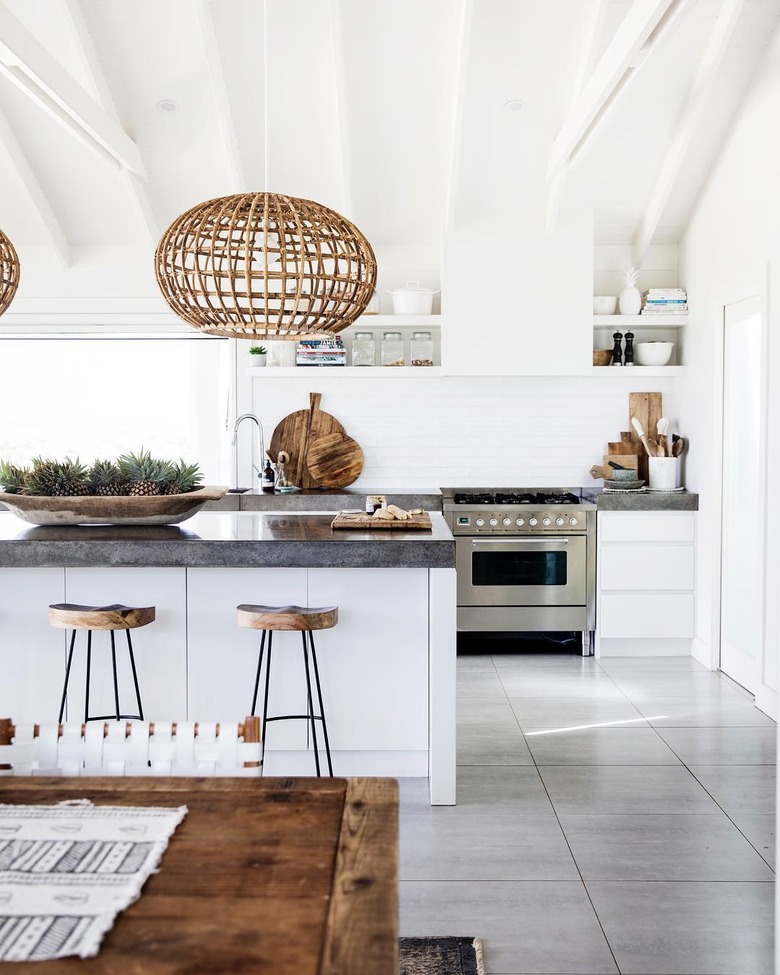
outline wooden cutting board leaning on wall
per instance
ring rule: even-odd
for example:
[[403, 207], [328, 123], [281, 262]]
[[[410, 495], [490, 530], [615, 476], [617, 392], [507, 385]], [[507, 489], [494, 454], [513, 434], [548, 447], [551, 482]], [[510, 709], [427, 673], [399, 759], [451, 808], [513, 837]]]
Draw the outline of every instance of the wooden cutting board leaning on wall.
[[657, 422], [663, 416], [662, 403], [662, 396], [661, 392], [641, 393], [633, 393], [629, 394], [629, 420], [628, 424], [631, 438], [639, 457], [638, 472], [639, 477], [647, 480], [648, 476], [647, 454], [631, 422], [632, 417], [636, 417], [648, 437], [655, 439], [657, 435]]

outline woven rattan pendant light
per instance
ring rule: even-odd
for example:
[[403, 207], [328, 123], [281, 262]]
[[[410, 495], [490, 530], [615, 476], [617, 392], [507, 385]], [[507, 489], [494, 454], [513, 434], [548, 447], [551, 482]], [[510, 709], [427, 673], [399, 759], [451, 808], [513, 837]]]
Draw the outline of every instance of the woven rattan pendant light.
[[20, 274], [20, 265], [17, 253], [8, 237], [0, 230], [0, 316], [6, 311], [11, 303], [17, 291]]
[[[377, 266], [371, 244], [355, 225], [334, 210], [313, 201], [266, 192], [240, 194], [205, 201], [176, 218], [164, 233], [155, 251], [155, 274], [162, 294], [173, 311], [188, 324], [206, 333], [237, 338], [276, 340], [336, 334], [352, 324], [363, 312], [374, 294]], [[269, 169], [268, 132], [268, 26], [266, 1], [263, 7], [264, 30], [265, 172], [267, 184]]]

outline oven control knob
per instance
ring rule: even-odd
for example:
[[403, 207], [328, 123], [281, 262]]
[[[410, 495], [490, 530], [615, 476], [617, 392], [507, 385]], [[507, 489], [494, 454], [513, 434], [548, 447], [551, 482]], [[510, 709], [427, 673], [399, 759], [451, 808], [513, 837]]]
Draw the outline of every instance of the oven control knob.
[[476, 526], [480, 527], [484, 526], [485, 523], [483, 518], [477, 518], [475, 522]]
[[527, 523], [531, 526], [535, 526], [539, 523], [535, 517], [531, 517]]
[[569, 525], [574, 526], [578, 525], [578, 519], [575, 517], [571, 517], [569, 520]]
[[490, 521], [490, 525], [494, 527], [498, 525], [498, 520], [495, 518], [491, 518]]
[[513, 523], [512, 522], [511, 518], [505, 517], [502, 522], [504, 526], [509, 526]]
[[565, 523], [565, 519], [559, 516], [556, 520], [556, 525], [559, 526], [563, 526]]
[[547, 527], [548, 526], [550, 526], [552, 522], [550, 518], [546, 516], [543, 520], [543, 525]]
[[522, 518], [517, 518], [515, 524], [519, 527], [524, 525], [526, 521]]

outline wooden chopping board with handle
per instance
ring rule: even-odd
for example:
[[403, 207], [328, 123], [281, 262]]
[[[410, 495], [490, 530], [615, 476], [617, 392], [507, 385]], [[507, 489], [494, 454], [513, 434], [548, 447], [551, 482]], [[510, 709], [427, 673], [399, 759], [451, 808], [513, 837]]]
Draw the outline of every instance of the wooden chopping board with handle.
[[343, 488], [353, 483], [360, 475], [363, 469], [364, 457], [362, 450], [355, 440], [344, 433], [333, 433], [316, 437], [310, 436], [306, 458], [309, 474], [319, 486], [327, 488]]
[[658, 420], [663, 416], [662, 407], [662, 396], [661, 392], [637, 393], [631, 392], [629, 396], [629, 422], [630, 438], [634, 442], [639, 457], [638, 466], [638, 476], [646, 480], [648, 476], [647, 455], [631, 422], [632, 417], [636, 417], [642, 426], [647, 437], [655, 439]]
[[293, 485], [306, 489], [312, 489], [322, 486], [310, 473], [306, 460], [309, 444], [320, 437], [335, 433], [346, 435], [344, 428], [336, 418], [329, 414], [319, 410], [321, 393], [310, 393], [310, 407], [306, 410], [298, 410], [283, 418], [273, 432], [268, 451], [275, 464], [281, 451], [285, 451], [290, 458], [287, 468], [288, 479]]

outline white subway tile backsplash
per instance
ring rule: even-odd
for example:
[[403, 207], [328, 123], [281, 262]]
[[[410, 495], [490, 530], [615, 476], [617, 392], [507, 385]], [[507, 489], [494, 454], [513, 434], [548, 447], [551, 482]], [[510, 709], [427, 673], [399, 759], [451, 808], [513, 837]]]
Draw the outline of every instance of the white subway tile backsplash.
[[675, 380], [613, 377], [428, 377], [412, 380], [355, 378], [308, 372], [305, 377], [265, 377], [252, 383], [252, 410], [262, 419], [268, 437], [283, 416], [308, 406], [309, 390], [322, 391], [321, 408], [337, 417], [364, 450], [365, 468], [355, 487], [382, 487], [434, 488], [444, 486], [587, 486], [596, 483], [589, 477], [590, 466], [601, 461], [609, 440], [619, 439], [619, 431], [629, 429], [628, 393], [634, 391], [662, 391], [665, 414], [676, 417]]

